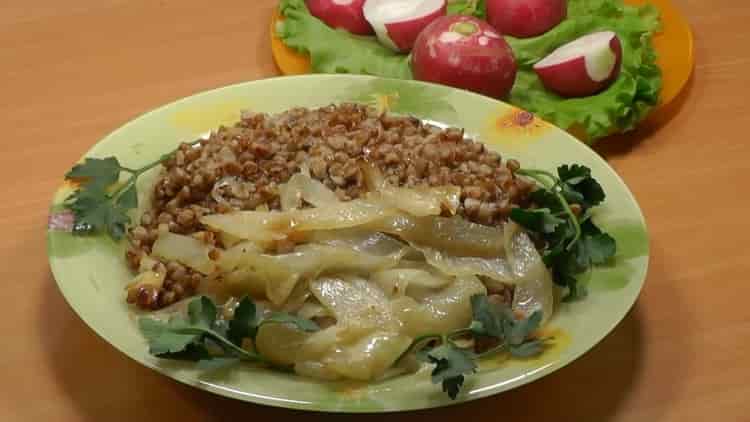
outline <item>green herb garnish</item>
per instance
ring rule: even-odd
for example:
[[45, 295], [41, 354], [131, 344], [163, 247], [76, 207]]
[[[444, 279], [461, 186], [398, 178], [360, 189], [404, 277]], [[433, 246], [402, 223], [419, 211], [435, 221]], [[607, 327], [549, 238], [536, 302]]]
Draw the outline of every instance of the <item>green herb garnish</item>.
[[448, 15], [455, 15], [459, 14], [463, 15], [474, 16], [480, 18], [485, 18], [486, 12], [485, 0], [461, 0], [457, 1], [449, 2], [447, 9]]
[[187, 318], [177, 315], [166, 321], [146, 317], [139, 320], [140, 331], [148, 341], [150, 354], [164, 359], [183, 360], [198, 362], [199, 366], [206, 369], [213, 369], [226, 366], [241, 361], [270, 363], [258, 350], [242, 348], [245, 339], [254, 340], [261, 326], [268, 324], [290, 324], [301, 330], [310, 332], [320, 330], [313, 321], [282, 312], [276, 312], [267, 317], [260, 317], [252, 300], [246, 297], [242, 299], [234, 312], [234, 317], [227, 322], [217, 319], [217, 307], [211, 299], [203, 296], [194, 299], [188, 304]]
[[[260, 316], [253, 301], [247, 297], [243, 298], [235, 309], [233, 319], [226, 321], [217, 319], [217, 307], [211, 299], [202, 296], [190, 301], [186, 316], [177, 315], [166, 321], [147, 317], [139, 319], [139, 329], [149, 343], [149, 352], [159, 358], [197, 362], [199, 368], [207, 370], [222, 368], [243, 361], [271, 364], [254, 346], [243, 345], [245, 339], [250, 339], [252, 345], [261, 326], [268, 324], [289, 324], [303, 331], [312, 332], [320, 329], [313, 321], [283, 312], [275, 312], [265, 317]], [[474, 373], [477, 367], [476, 361], [480, 358], [505, 351], [516, 357], [529, 357], [542, 353], [546, 341], [530, 337], [539, 327], [542, 317], [539, 310], [526, 319], [517, 319], [507, 305], [489, 303], [487, 295], [476, 295], [471, 298], [473, 321], [470, 327], [454, 331], [445, 335], [429, 334], [417, 337], [398, 360], [414, 352], [418, 360], [435, 366], [431, 375], [433, 383], [441, 384], [443, 391], [455, 400], [467, 375]], [[460, 347], [456, 339], [467, 336], [491, 338], [497, 345], [481, 353], [475, 353], [472, 347]]]
[[[86, 158], [84, 162], [76, 165], [65, 175], [65, 180], [74, 181], [80, 183], [80, 187], [64, 201], [64, 206], [72, 211], [75, 217], [73, 233], [77, 235], [93, 234], [99, 232], [105, 232], [114, 240], [119, 240], [125, 235], [126, 226], [131, 222], [127, 212], [138, 207], [138, 198], [136, 188], [136, 180], [143, 174], [170, 158], [177, 149], [140, 168], [134, 169], [122, 166], [116, 157], [98, 158]], [[124, 181], [120, 182], [122, 172], [129, 175]], [[202, 142], [198, 140], [190, 145]]]
[[540, 239], [544, 241], [543, 259], [552, 272], [555, 282], [569, 289], [565, 300], [573, 300], [585, 296], [585, 290], [578, 282], [577, 276], [590, 270], [593, 265], [604, 264], [616, 254], [616, 242], [611, 236], [601, 231], [593, 222], [591, 216], [591, 208], [601, 203], [606, 197], [601, 185], [591, 176], [590, 168], [580, 165], [562, 165], [557, 170], [557, 175], [543, 170], [522, 169], [517, 171], [518, 175], [526, 176], [538, 182], [540, 188], [531, 193], [531, 200], [540, 208], [532, 209], [515, 208], [511, 212], [510, 218]]
[[[456, 398], [464, 382], [465, 376], [476, 372], [478, 359], [506, 351], [514, 357], [525, 358], [535, 356], [543, 352], [546, 342], [550, 340], [533, 338], [532, 334], [539, 328], [542, 318], [542, 311], [537, 311], [527, 318], [517, 319], [508, 305], [491, 303], [486, 295], [476, 295], [471, 298], [473, 318], [470, 327], [454, 331], [444, 335], [438, 334], [428, 334], [417, 337], [401, 358], [414, 352], [418, 360], [435, 366], [431, 374], [433, 383], [440, 383], [443, 389], [452, 399]], [[462, 348], [457, 340], [466, 337], [477, 339], [491, 340], [495, 346], [478, 354], [472, 346]]]
[[434, 384], [441, 384], [443, 391], [448, 394], [451, 399], [455, 399], [464, 383], [465, 375], [474, 373], [476, 369], [475, 357], [470, 351], [460, 348], [448, 340], [441, 345], [432, 349], [427, 353], [420, 355], [425, 357], [424, 361], [435, 366], [431, 374], [431, 379]]

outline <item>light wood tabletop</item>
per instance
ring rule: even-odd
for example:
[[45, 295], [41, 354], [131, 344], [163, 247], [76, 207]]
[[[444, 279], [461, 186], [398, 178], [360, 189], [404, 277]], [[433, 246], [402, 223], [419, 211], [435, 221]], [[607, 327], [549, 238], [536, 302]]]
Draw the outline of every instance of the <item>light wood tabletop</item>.
[[[95, 335], [67, 305], [55, 285], [47, 263], [45, 237], [49, 202], [63, 175], [86, 150], [113, 129], [151, 108], [197, 92], [233, 83], [278, 75], [269, 48], [267, 26], [277, 0], [224, 0], [220, 2], [189, 0], [6, 0], [0, 3], [0, 122], [6, 138], [0, 144], [0, 209], [1, 296], [0, 421], [140, 421], [327, 420], [334, 416], [273, 409], [231, 400], [184, 386], [130, 360]], [[603, 141], [598, 149], [630, 186], [645, 212], [651, 235], [651, 266], [642, 296], [625, 320], [600, 344], [570, 366], [529, 385], [498, 396], [443, 409], [387, 416], [396, 421], [438, 420], [571, 421], [750, 421], [750, 245], [750, 196], [744, 183], [750, 182], [750, 29], [750, 3], [739, 0], [674, 0], [694, 27], [696, 64], [694, 76], [666, 119], [627, 136]], [[373, 420], [383, 416], [361, 416]]]

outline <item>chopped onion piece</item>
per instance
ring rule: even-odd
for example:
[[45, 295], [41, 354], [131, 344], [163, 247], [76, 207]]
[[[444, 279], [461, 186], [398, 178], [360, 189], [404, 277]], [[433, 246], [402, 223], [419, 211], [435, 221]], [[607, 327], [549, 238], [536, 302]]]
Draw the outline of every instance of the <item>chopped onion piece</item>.
[[381, 256], [402, 253], [405, 248], [405, 244], [397, 239], [380, 232], [358, 228], [348, 228], [350, 229], [312, 231], [305, 240], [311, 243], [316, 243], [325, 245], [350, 248], [360, 252]]
[[324, 277], [312, 282], [310, 288], [313, 294], [321, 304], [332, 312], [337, 320], [337, 325], [354, 328], [358, 333], [366, 333], [375, 329], [383, 329], [390, 328], [396, 331], [398, 323], [391, 312], [386, 294], [377, 286], [363, 279], [358, 278], [350, 281], [333, 277]]
[[329, 310], [324, 307], [316, 300], [307, 300], [301, 307], [297, 312], [297, 315], [303, 318], [310, 319], [320, 317], [326, 317], [332, 315]]
[[302, 346], [299, 357], [301, 361], [310, 360], [318, 360], [324, 355], [333, 349], [340, 340], [339, 335], [342, 327], [335, 325], [315, 332], [310, 335]]
[[215, 271], [216, 267], [215, 263], [211, 260], [208, 255], [211, 249], [208, 245], [193, 237], [181, 235], [166, 231], [160, 233], [152, 248], [152, 255], [168, 261], [176, 261], [188, 267], [205, 275], [211, 274]]
[[400, 259], [402, 252], [384, 256], [380, 256], [359, 252], [350, 248], [310, 244], [299, 246], [293, 253], [278, 255], [259, 254], [250, 248], [237, 248], [238, 251], [228, 254], [223, 254], [219, 257], [218, 267], [231, 272], [224, 277], [228, 289], [235, 294], [248, 293], [256, 295], [262, 286], [266, 296], [274, 305], [283, 305], [287, 300], [300, 279], [311, 280], [323, 273], [346, 273], [367, 274], [376, 271], [394, 267]]
[[296, 231], [329, 230], [354, 227], [366, 224], [399, 213], [395, 209], [363, 200], [352, 200], [354, 201], [336, 203], [324, 207], [282, 212], [271, 212], [243, 211], [224, 214], [214, 214], [201, 217], [201, 223], [215, 230], [229, 234], [237, 238], [259, 242], [283, 239], [288, 233]]
[[290, 224], [290, 229], [297, 231], [325, 230], [357, 227], [388, 216], [397, 214], [397, 210], [378, 204], [362, 200], [355, 200], [347, 202], [343, 202], [320, 208], [315, 208], [302, 210], [291, 213]]
[[334, 372], [351, 379], [366, 381], [381, 377], [409, 347], [413, 339], [403, 335], [387, 332], [376, 332], [353, 343], [344, 346], [324, 359], [326, 366]]
[[310, 336], [310, 334], [288, 324], [264, 324], [260, 328], [255, 339], [255, 343], [258, 350], [265, 358], [278, 365], [292, 365], [297, 361], [301, 347]]
[[424, 255], [428, 263], [447, 275], [459, 276], [476, 275], [486, 277], [499, 282], [510, 284], [514, 284], [517, 280], [511, 272], [509, 265], [506, 259], [501, 257], [488, 258], [482, 257], [460, 257], [444, 254], [435, 249], [424, 247], [417, 247]]
[[162, 272], [156, 272], [152, 270], [147, 270], [139, 274], [126, 286], [126, 290], [134, 287], [149, 286], [158, 287], [156, 288], [162, 287], [166, 274]]
[[212, 214], [201, 217], [200, 222], [212, 229], [229, 235], [234, 238], [251, 241], [262, 244], [270, 243], [276, 240], [281, 240], [287, 236], [283, 233], [288, 229], [289, 223], [289, 217], [288, 213], [274, 212], [252, 211], [242, 211], [223, 214]]
[[548, 270], [530, 238], [517, 224], [511, 222], [505, 225], [505, 238], [508, 262], [516, 282], [512, 306], [514, 310], [528, 316], [539, 309], [543, 314], [543, 325], [550, 318], [554, 310], [554, 287], [551, 275]]
[[459, 277], [451, 284], [445, 288], [435, 291], [416, 300], [408, 295], [391, 301], [391, 309], [399, 320], [403, 323], [402, 332], [407, 335], [414, 337], [426, 333], [446, 333], [450, 331], [466, 327], [471, 323], [472, 313], [470, 300], [471, 296], [478, 294], [486, 294], [487, 290], [483, 284], [474, 276]]
[[445, 253], [458, 256], [498, 257], [504, 253], [503, 230], [500, 228], [481, 225], [469, 222], [458, 216], [449, 218], [433, 216], [417, 218], [402, 214], [384, 218], [368, 224], [367, 228], [395, 235], [411, 243], [437, 249]]
[[244, 257], [248, 254], [257, 254], [261, 253], [261, 249], [254, 243], [249, 241], [245, 241], [237, 244], [221, 253], [219, 258], [216, 262], [218, 269], [223, 272], [229, 272], [239, 267], [242, 262]]
[[373, 164], [369, 162], [365, 161], [361, 161], [359, 164], [363, 177], [363, 181], [369, 192], [375, 192], [380, 190], [386, 186], [387, 182], [381, 171]]
[[323, 207], [330, 204], [340, 202], [336, 194], [327, 187], [321, 182], [302, 173], [296, 173], [286, 183], [279, 186], [280, 199], [282, 211], [287, 211], [299, 208], [303, 200], [308, 203], [316, 207]]
[[385, 186], [378, 191], [371, 193], [367, 196], [369, 200], [380, 203], [386, 206], [395, 208], [403, 211], [412, 216], [419, 217], [441, 215], [444, 209], [450, 213], [454, 215], [460, 204], [460, 198], [461, 188], [454, 186], [449, 186], [429, 188], [424, 187], [410, 188], [406, 188]]
[[370, 192], [368, 198], [403, 211], [414, 216], [440, 215], [446, 209], [451, 215], [455, 214], [460, 204], [461, 188], [456, 186], [430, 187], [403, 188], [389, 185], [380, 170], [370, 162], [361, 162], [360, 166], [365, 184]]
[[452, 278], [441, 275], [437, 275], [422, 269], [390, 269], [373, 273], [370, 278], [371, 282], [376, 284], [390, 297], [399, 297], [409, 293], [411, 296], [415, 289], [425, 290], [431, 290], [443, 288], [454, 282]]

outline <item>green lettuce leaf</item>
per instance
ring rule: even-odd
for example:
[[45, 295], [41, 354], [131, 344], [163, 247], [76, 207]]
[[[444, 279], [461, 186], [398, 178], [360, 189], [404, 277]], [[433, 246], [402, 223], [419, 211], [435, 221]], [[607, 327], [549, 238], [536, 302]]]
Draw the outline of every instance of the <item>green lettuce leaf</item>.
[[486, 0], [458, 0], [450, 2], [447, 7], [447, 13], [450, 15], [460, 14], [465, 15], [470, 15], [484, 19], [486, 16]]
[[333, 29], [310, 14], [303, 0], [281, 0], [279, 8], [286, 20], [277, 27], [277, 33], [287, 46], [296, 50], [310, 55], [312, 68], [315, 73], [348, 73], [365, 74], [403, 79], [412, 79], [408, 56], [397, 53], [380, 44], [374, 36], [357, 36], [342, 30]]
[[[516, 82], [507, 102], [530, 111], [564, 129], [572, 129], [590, 143], [612, 133], [630, 131], [646, 116], [657, 103], [661, 84], [661, 73], [655, 62], [656, 56], [650, 38], [659, 27], [658, 11], [652, 6], [625, 6], [621, 0], [568, 0], [568, 17], [559, 25], [541, 36], [526, 39], [506, 38], [514, 50], [519, 68]], [[278, 29], [279, 36], [288, 46], [311, 56], [313, 73], [358, 73], [406, 79], [412, 78], [408, 56], [396, 53], [379, 44], [374, 37], [355, 36], [341, 30], [334, 30], [309, 14], [303, 0], [280, 0], [280, 10], [286, 19]], [[583, 35], [602, 30], [612, 30], [618, 34], [623, 45], [623, 62], [620, 77], [608, 89], [594, 96], [568, 99], [546, 91], [531, 66], [556, 48]], [[485, 17], [484, 0], [464, 0], [451, 2], [449, 12]]]

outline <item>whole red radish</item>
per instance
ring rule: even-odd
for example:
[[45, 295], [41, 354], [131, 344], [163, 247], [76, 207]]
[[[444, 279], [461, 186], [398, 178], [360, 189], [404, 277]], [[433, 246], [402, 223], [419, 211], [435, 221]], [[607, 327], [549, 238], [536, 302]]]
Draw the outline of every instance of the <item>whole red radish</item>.
[[613, 31], [604, 31], [586, 35], [560, 47], [534, 65], [534, 69], [546, 88], [564, 97], [579, 97], [592, 95], [606, 88], [618, 77], [620, 71], [622, 59], [622, 48], [620, 40]]
[[486, 0], [487, 21], [501, 33], [520, 38], [525, 38], [540, 35], [557, 26], [567, 16], [567, 0]]
[[363, 9], [365, 18], [373, 27], [380, 42], [396, 51], [403, 52], [408, 52], [412, 50], [414, 43], [421, 31], [436, 19], [447, 14], [447, 5], [446, 0], [366, 0]]
[[456, 15], [440, 18], [428, 26], [419, 36], [412, 52], [412, 70], [415, 78], [419, 80], [439, 83], [476, 92], [495, 98], [505, 97], [510, 91], [515, 81], [517, 67], [511, 48], [498, 32], [484, 21], [472, 17]]
[[331, 27], [344, 29], [354, 34], [363, 35], [369, 35], [374, 33], [373, 29], [364, 17], [363, 6], [366, 0], [305, 0], [307, 6], [311, 14], [324, 22]]

